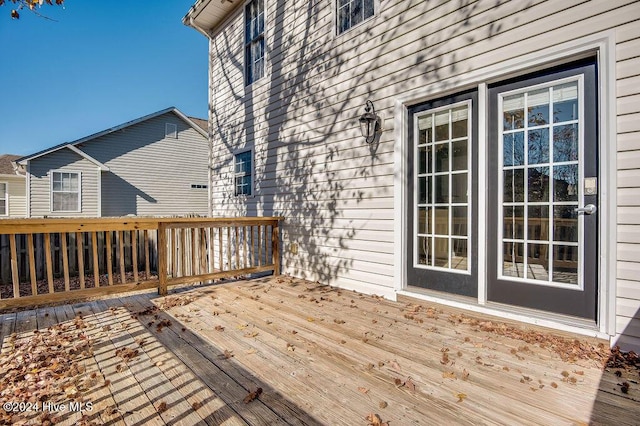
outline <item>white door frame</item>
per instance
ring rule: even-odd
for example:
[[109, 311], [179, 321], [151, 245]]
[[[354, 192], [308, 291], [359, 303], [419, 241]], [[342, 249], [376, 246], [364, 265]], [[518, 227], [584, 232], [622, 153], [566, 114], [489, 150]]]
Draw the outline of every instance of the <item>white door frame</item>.
[[[394, 287], [397, 293], [474, 311], [500, 315], [506, 318], [603, 338], [608, 338], [615, 335], [616, 269], [616, 251], [617, 239], [616, 226], [617, 210], [616, 187], [616, 163], [617, 141], [616, 135], [615, 48], [615, 31], [610, 30], [548, 48], [513, 59], [420, 87], [395, 99], [394, 122]], [[477, 304], [420, 293], [407, 292], [406, 286], [407, 245], [410, 237], [407, 233], [406, 212], [407, 200], [410, 195], [406, 190], [406, 165], [411, 154], [407, 149], [408, 126], [411, 119], [408, 114], [408, 107], [424, 102], [474, 88], [478, 90], [478, 172], [479, 188], [487, 187], [487, 84], [504, 80], [589, 56], [597, 54], [598, 74], [599, 162], [599, 207], [600, 221], [598, 230], [600, 238], [598, 274], [598, 326], [594, 328], [571, 323], [552, 315], [547, 318], [535, 317], [515, 310], [501, 311], [486, 306], [486, 248], [479, 244], [478, 265], [478, 293]], [[478, 241], [486, 245], [487, 199], [482, 190], [478, 197]]]

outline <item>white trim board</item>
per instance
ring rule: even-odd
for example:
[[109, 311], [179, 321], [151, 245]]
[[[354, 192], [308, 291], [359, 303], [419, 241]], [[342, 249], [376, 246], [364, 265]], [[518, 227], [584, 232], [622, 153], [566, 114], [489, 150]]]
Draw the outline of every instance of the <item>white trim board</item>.
[[[598, 91], [600, 178], [600, 236], [599, 269], [598, 331], [573, 326], [571, 331], [610, 337], [615, 335], [616, 277], [616, 219], [617, 215], [616, 194], [616, 153], [615, 42], [615, 31], [609, 30], [542, 50], [466, 73], [462, 79], [447, 79], [423, 86], [396, 98], [394, 112], [394, 212], [394, 234], [394, 288], [398, 293], [415, 297], [419, 296], [406, 290], [406, 248], [408, 240], [405, 210], [409, 194], [406, 190], [406, 164], [411, 155], [406, 148], [409, 121], [408, 108], [419, 103], [460, 92], [472, 88], [477, 88], [479, 100], [479, 115], [478, 160], [479, 182], [487, 185], [487, 84], [503, 80], [596, 54], [598, 62]], [[528, 317], [524, 315], [504, 313], [485, 306], [486, 302], [486, 258], [483, 252], [487, 249], [479, 244], [478, 293], [477, 304], [463, 304], [462, 308], [496, 314], [526, 322]], [[479, 217], [478, 233], [479, 243], [486, 242], [487, 231], [486, 227], [487, 205], [485, 197], [478, 197]], [[445, 304], [457, 303], [442, 297], [420, 295], [428, 300]], [[546, 321], [550, 327], [561, 329], [566, 326], [554, 321]]]

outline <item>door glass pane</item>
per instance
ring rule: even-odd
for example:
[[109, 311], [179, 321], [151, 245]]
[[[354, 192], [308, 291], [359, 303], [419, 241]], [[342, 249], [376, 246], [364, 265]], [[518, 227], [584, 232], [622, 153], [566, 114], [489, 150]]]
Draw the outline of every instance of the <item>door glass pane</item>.
[[449, 235], [449, 207], [436, 207], [435, 210], [435, 226], [434, 233], [438, 235]]
[[514, 170], [508, 170], [504, 171], [504, 180], [503, 184], [504, 192], [503, 196], [505, 202], [520, 202], [524, 201], [524, 169], [516, 169]]
[[558, 162], [574, 161], [578, 160], [578, 124], [570, 124], [566, 125], [554, 126], [553, 131], [553, 161]]
[[578, 201], [578, 189], [577, 185], [578, 179], [578, 165], [576, 164], [569, 165], [557, 166], [554, 169], [554, 201]]
[[467, 261], [468, 263], [468, 241], [465, 239], [451, 239], [452, 248], [451, 265], [452, 269], [467, 270], [468, 268]]
[[528, 202], [542, 202], [549, 201], [549, 167], [538, 167], [528, 169]]
[[446, 143], [442, 144], [438, 144], [434, 147], [436, 155], [435, 164], [435, 172], [445, 172], [449, 170], [449, 145]]
[[465, 170], [468, 168], [468, 147], [467, 140], [466, 139], [458, 141], [452, 143], [452, 171]]
[[529, 131], [528, 136], [528, 164], [534, 164], [549, 163], [549, 131], [546, 127], [545, 129], [538, 129]]
[[550, 283], [577, 283], [578, 260], [577, 256], [580, 240], [580, 218], [575, 211], [580, 199], [580, 157], [579, 86], [577, 80], [569, 82], [531, 89], [526, 89], [502, 97], [502, 112], [503, 122], [499, 152], [502, 156], [502, 171], [503, 183], [500, 213], [503, 223], [499, 229], [503, 246], [503, 258], [502, 275]]
[[524, 94], [505, 97], [503, 101], [503, 130], [509, 130], [520, 129], [524, 127]]
[[445, 268], [449, 268], [449, 238], [434, 238], [434, 266]]
[[[416, 117], [418, 130], [414, 154], [417, 158], [417, 172], [414, 178], [414, 185], [417, 190], [417, 202], [413, 209], [417, 219], [417, 228], [414, 243], [418, 250], [416, 256], [419, 266], [470, 271], [467, 249], [470, 245], [469, 213], [470, 209], [469, 182], [470, 173], [469, 164], [471, 142], [468, 133], [470, 118], [469, 104], [465, 102], [451, 108], [420, 112]], [[424, 237], [425, 233], [434, 237]], [[524, 181], [521, 171], [519, 177]], [[432, 134], [429, 129], [434, 129]]]
[[418, 147], [418, 173], [421, 174], [427, 173], [427, 147]]
[[467, 228], [468, 230], [467, 221], [468, 223], [467, 210], [468, 210], [466, 206], [456, 206], [452, 208], [452, 235], [461, 236], [468, 236]]
[[578, 246], [560, 245], [555, 245], [553, 252], [553, 281], [564, 283], [574, 284], [578, 284], [578, 267], [579, 263]]
[[527, 277], [531, 279], [545, 281], [549, 280], [549, 244], [528, 244], [527, 257]]
[[553, 86], [553, 123], [559, 123], [569, 121], [578, 120], [579, 116], [578, 111], [578, 82], [570, 82], [561, 85]]
[[528, 206], [528, 216], [527, 220], [528, 224], [528, 240], [549, 240], [549, 206]]
[[524, 164], [524, 132], [514, 132], [516, 133], [505, 134], [504, 136], [503, 157], [505, 166], [515, 166]]
[[418, 246], [417, 248], [418, 264], [427, 265], [431, 264], [430, 260], [431, 258], [431, 246], [430, 242], [431, 238], [429, 237], [418, 237]]
[[524, 243], [505, 242], [503, 245], [503, 267], [502, 274], [505, 276], [523, 278], [525, 277], [524, 268]]
[[451, 114], [452, 118], [452, 138], [457, 138], [466, 137], [468, 134], [468, 117], [467, 106], [462, 106], [452, 110]]
[[524, 206], [504, 206], [503, 221], [503, 237], [509, 239], [524, 239]]
[[553, 237], [554, 241], [571, 242], [578, 242], [578, 215], [575, 210], [577, 206], [556, 206], [554, 209], [554, 232]]
[[435, 176], [435, 203], [449, 203], [449, 174], [445, 175], [441, 175]]
[[445, 141], [449, 139], [449, 111], [443, 111], [435, 114], [435, 141]]
[[548, 89], [540, 89], [542, 90], [533, 91], [528, 93], [527, 105], [528, 115], [528, 126], [535, 126], [544, 125], [549, 123], [549, 100], [550, 98]]
[[452, 203], [467, 203], [468, 174], [466, 173], [452, 174], [452, 190], [451, 199]]
[[419, 207], [418, 210], [417, 222], [418, 228], [417, 226], [418, 233], [421, 233], [426, 234], [430, 233], [430, 230], [428, 226], [428, 222], [427, 218], [428, 210], [426, 207]]

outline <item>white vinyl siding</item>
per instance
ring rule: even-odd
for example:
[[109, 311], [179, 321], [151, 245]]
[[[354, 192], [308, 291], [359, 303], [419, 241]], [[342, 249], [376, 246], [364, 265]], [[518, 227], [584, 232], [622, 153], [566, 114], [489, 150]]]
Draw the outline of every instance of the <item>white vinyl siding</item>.
[[[69, 149], [64, 148], [40, 157], [30, 160], [30, 192], [29, 200], [31, 217], [98, 217], [98, 196], [98, 166]], [[79, 209], [74, 211], [54, 211], [52, 192], [53, 172], [76, 173], [81, 174], [80, 192], [79, 196], [81, 205]]]
[[6, 182], [0, 182], [0, 216], [7, 216], [9, 213], [8, 186], [8, 183]]
[[[286, 217], [281, 230], [285, 248], [290, 241], [299, 243], [298, 255], [283, 252], [283, 272], [341, 286], [394, 297], [394, 269], [396, 258], [389, 244], [394, 240], [394, 220], [401, 212], [394, 212], [394, 145], [402, 142], [402, 129], [394, 129], [395, 100], [429, 84], [439, 87], [435, 97], [467, 89], [457, 85], [470, 71], [479, 75], [525, 55], [533, 55], [541, 49], [583, 39], [604, 31], [614, 31], [616, 44], [616, 72], [614, 76], [618, 110], [617, 167], [623, 178], [618, 189], [617, 234], [640, 233], [640, 181], [623, 177], [640, 170], [640, 1], [616, 0], [598, 2], [533, 0], [524, 6], [519, 2], [474, 2], [462, 5], [459, 1], [409, 2], [394, 0], [380, 2], [377, 19], [362, 22], [362, 31], [351, 31], [335, 38], [336, 2], [321, 2], [309, 9], [307, 0], [291, 0], [282, 9], [268, 8], [265, 20], [265, 44], [280, 47], [269, 55], [269, 77], [252, 85], [250, 97], [245, 96], [244, 75], [241, 64], [244, 54], [243, 8], [218, 28], [211, 42], [210, 103], [212, 130], [212, 215], [219, 216], [250, 214], [276, 214]], [[233, 199], [233, 153], [247, 145], [254, 147], [254, 185], [257, 196], [246, 200]], [[628, 307], [640, 299], [640, 258], [626, 259], [617, 262], [617, 305]], [[357, 125], [366, 100], [371, 99], [385, 126], [378, 145], [372, 150], [363, 141]], [[639, 315], [633, 308], [617, 309], [618, 337], [634, 341], [640, 348]], [[624, 244], [640, 245], [640, 238]]]
[[81, 212], [81, 174], [77, 172], [72, 172], [52, 171], [50, 176], [51, 200], [51, 212]]

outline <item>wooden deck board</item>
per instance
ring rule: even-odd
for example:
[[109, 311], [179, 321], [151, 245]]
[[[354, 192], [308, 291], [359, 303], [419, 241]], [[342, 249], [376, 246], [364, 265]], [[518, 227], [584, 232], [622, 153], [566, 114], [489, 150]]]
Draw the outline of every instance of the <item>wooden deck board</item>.
[[[620, 393], [621, 381], [637, 379], [637, 371], [623, 371], [620, 378], [591, 360], [566, 362], [553, 350], [473, 326], [466, 320], [477, 315], [415, 300], [395, 302], [281, 277], [178, 289], [165, 298], [149, 293], [0, 315], [2, 344], [15, 331], [18, 340], [31, 337], [35, 328], [44, 329], [82, 316], [88, 327], [82, 331], [93, 341], [93, 355], [82, 361], [87, 373], [111, 382], [106, 386], [95, 386], [84, 396], [94, 402], [94, 411], [84, 413], [87, 420], [103, 424], [316, 425], [366, 425], [365, 416], [373, 412], [392, 425], [427, 424], [636, 424], [640, 414], [639, 394], [633, 381], [627, 395]], [[141, 352], [127, 363], [114, 355], [117, 348], [137, 348]], [[80, 422], [80, 412], [59, 417], [63, 425]], [[257, 387], [264, 389], [259, 398], [247, 404], [242, 400]], [[151, 306], [162, 307], [149, 315], [138, 314]], [[158, 331], [157, 324], [166, 319], [172, 323]], [[483, 321], [501, 321], [493, 317], [476, 316]], [[158, 414], [159, 403], [166, 402], [167, 409]]]

